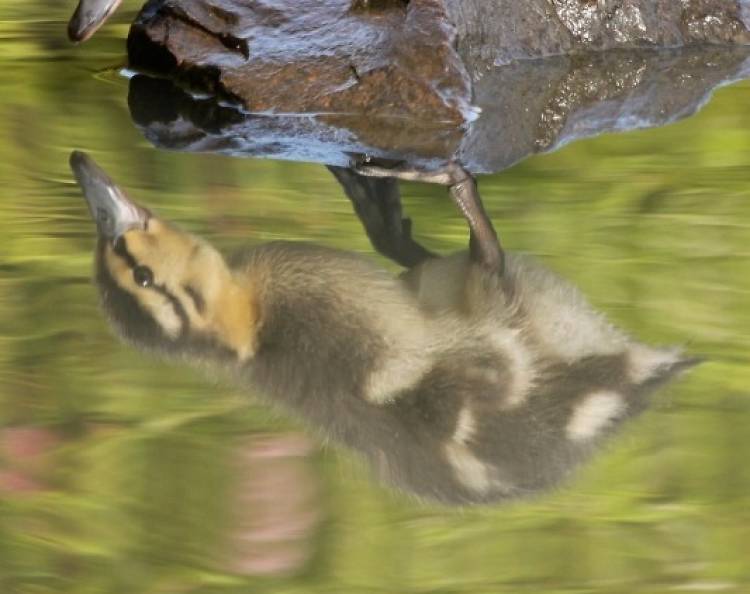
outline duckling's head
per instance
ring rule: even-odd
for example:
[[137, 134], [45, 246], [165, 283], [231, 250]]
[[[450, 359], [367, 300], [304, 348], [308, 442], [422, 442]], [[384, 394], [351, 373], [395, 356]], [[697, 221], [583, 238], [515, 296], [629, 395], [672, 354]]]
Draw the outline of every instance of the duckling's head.
[[80, 0], [78, 5], [68, 24], [68, 36], [71, 41], [76, 42], [83, 42], [90, 38], [103, 24], [116, 9], [120, 4], [122, 0]]
[[252, 355], [255, 320], [252, 293], [248, 287], [237, 282], [219, 252], [205, 241], [170, 224], [129, 199], [125, 194], [88, 155], [77, 151], [70, 156], [71, 167], [82, 189], [98, 231], [96, 278], [104, 310], [117, 334], [141, 349], [169, 354], [243, 360]]

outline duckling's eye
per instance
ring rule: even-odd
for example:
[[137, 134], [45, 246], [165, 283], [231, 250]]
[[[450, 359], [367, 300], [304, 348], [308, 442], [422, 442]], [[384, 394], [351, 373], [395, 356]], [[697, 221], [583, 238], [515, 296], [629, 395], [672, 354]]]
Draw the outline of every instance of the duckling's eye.
[[152, 285], [154, 280], [152, 271], [149, 267], [140, 265], [133, 268], [133, 277], [134, 281], [138, 286], [146, 288]]

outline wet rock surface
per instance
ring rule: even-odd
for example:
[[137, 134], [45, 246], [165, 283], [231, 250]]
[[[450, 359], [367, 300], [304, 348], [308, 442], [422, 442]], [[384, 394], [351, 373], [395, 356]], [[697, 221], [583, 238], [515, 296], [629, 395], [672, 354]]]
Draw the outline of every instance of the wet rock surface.
[[157, 72], [239, 103], [246, 111], [284, 113], [386, 115], [390, 117], [459, 124], [473, 120], [477, 81], [495, 69], [518, 61], [615, 49], [668, 48], [701, 44], [750, 44], [750, 0], [495, 0], [149, 0], [131, 29], [128, 46], [132, 66]]
[[572, 141], [604, 133], [661, 126], [692, 115], [706, 103], [714, 89], [725, 84], [750, 77], [750, 48], [701, 47], [664, 51], [612, 51], [515, 63], [488, 71], [475, 85], [475, 102], [481, 109], [481, 117], [468, 127], [455, 157], [476, 173], [500, 171], [534, 153], [552, 151]]
[[299, 160], [346, 166], [364, 155], [386, 163], [404, 162], [418, 169], [436, 169], [455, 159], [475, 174], [500, 171], [534, 153], [553, 150], [571, 141], [607, 132], [664, 125], [698, 111], [715, 87], [750, 76], [750, 48], [705, 47], [665, 51], [614, 51], [519, 62], [487, 70], [474, 87], [474, 101], [481, 110], [479, 117], [463, 128], [450, 123], [429, 124], [421, 120], [336, 114], [313, 116], [250, 114], [235, 106], [192, 95], [168, 80], [139, 75], [131, 79], [129, 102], [133, 119], [150, 141], [157, 146], [176, 150], [218, 152], [232, 155]]
[[441, 0], [394, 1], [352, 5], [351, 0], [264, 1], [260, 0], [153, 0], [146, 5], [131, 29], [128, 44], [131, 66], [164, 73], [238, 102], [252, 112], [301, 113], [352, 113], [462, 122], [470, 111], [471, 85], [464, 67], [454, 48], [454, 28], [449, 25]]
[[478, 77], [487, 66], [507, 64], [517, 60], [541, 58], [557, 55], [616, 49], [647, 48], [670, 48], [700, 44], [750, 44], [746, 0], [528, 0], [522, 3], [511, 0], [445, 0], [450, 21], [457, 26], [458, 51], [470, 71]]

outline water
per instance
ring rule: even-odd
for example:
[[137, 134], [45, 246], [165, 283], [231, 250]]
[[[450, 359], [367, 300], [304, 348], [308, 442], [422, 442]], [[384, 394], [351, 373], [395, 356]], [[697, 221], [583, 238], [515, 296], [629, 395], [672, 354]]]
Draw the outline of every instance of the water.
[[[148, 358], [119, 343], [105, 326], [90, 277], [95, 232], [66, 163], [71, 149], [86, 149], [136, 199], [224, 249], [281, 238], [306, 240], [374, 255], [339, 186], [321, 165], [167, 152], [154, 149], [132, 125], [126, 104], [127, 82], [110, 70], [121, 62], [128, 10], [84, 47], [69, 47], [63, 36], [69, 6], [0, 5], [1, 136], [0, 271], [0, 590], [11, 593], [50, 592], [581, 592], [746, 591], [750, 588], [749, 423], [750, 239], [747, 174], [750, 163], [750, 83], [722, 88], [699, 114], [671, 126], [579, 141], [480, 180], [484, 201], [508, 249], [530, 252], [575, 284], [618, 325], [651, 344], [683, 344], [708, 358], [705, 364], [657, 396], [656, 403], [572, 481], [554, 492], [520, 504], [456, 510], [424, 504], [376, 485], [356, 458], [332, 444], [326, 446], [294, 420], [194, 371]], [[466, 228], [440, 187], [408, 183], [401, 189], [418, 238], [441, 253], [464, 248]]]

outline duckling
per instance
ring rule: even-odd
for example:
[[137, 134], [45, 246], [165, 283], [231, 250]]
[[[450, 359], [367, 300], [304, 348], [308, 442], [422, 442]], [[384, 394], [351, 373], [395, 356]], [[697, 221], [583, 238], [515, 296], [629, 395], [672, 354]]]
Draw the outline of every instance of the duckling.
[[[676, 348], [655, 348], [639, 343], [605, 321], [574, 287], [527, 257], [505, 253], [501, 272], [494, 257], [482, 262], [483, 249], [438, 257], [403, 240], [412, 260], [412, 267], [397, 278], [361, 255], [316, 245], [279, 241], [247, 248], [226, 259], [207, 242], [174, 226], [131, 200], [85, 153], [73, 152], [70, 163], [98, 229], [95, 274], [105, 315], [119, 336], [140, 349], [227, 371], [237, 383], [294, 413], [332, 439], [363, 454], [383, 481], [424, 499], [462, 505], [522, 497], [556, 486], [627, 419], [645, 408], [654, 389], [696, 362]], [[333, 170], [354, 204], [381, 200], [380, 191], [387, 188], [394, 200], [393, 183], [365, 178], [352, 171]], [[373, 207], [373, 220], [387, 212]]]

